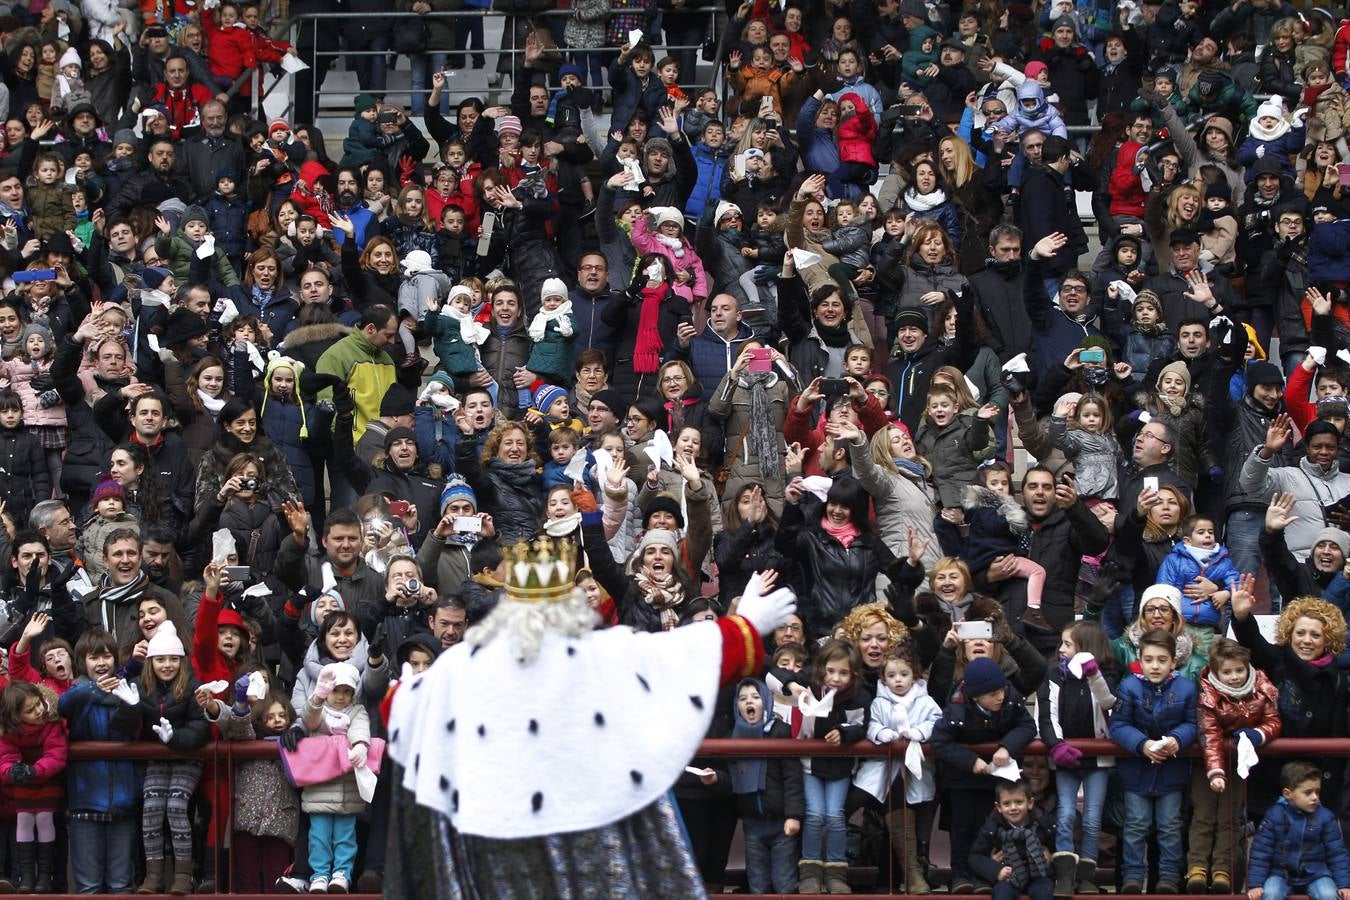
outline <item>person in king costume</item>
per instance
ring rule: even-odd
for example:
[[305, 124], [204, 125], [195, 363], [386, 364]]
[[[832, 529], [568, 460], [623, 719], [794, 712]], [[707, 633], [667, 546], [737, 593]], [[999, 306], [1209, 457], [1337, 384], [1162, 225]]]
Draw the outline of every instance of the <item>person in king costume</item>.
[[507, 552], [506, 595], [496, 608], [426, 672], [402, 681], [389, 706], [389, 752], [397, 765], [383, 896], [396, 900], [478, 900], [482, 898], [682, 898], [707, 896], [669, 792], [708, 730], [720, 686], [756, 674], [764, 659], [761, 635], [773, 631], [795, 608], [796, 596], [784, 587], [766, 594], [760, 575], [752, 577], [734, 615], [658, 633], [639, 633], [623, 627], [595, 630], [600, 620], [573, 584], [576, 545], [540, 537], [531, 549], [520, 543]]

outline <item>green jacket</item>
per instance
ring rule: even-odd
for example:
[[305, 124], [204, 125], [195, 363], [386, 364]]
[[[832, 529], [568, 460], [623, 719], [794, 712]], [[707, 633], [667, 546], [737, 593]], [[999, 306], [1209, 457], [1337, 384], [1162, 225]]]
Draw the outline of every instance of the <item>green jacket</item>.
[[[396, 367], [388, 353], [373, 346], [363, 331], [354, 330], [327, 349], [319, 358], [316, 367], [318, 373], [338, 376], [345, 381], [353, 397], [355, 412], [353, 428], [353, 441], [359, 439], [369, 421], [378, 417], [380, 405], [386, 391], [396, 380]], [[320, 397], [331, 399], [331, 387], [320, 393]]]
[[[166, 261], [173, 274], [175, 283], [180, 286], [190, 283], [189, 271], [198, 246], [180, 233], [176, 233], [171, 236], [161, 236], [156, 239], [156, 253]], [[214, 251], [212, 263], [214, 277], [224, 287], [240, 285], [240, 279], [223, 251], [217, 247]]]

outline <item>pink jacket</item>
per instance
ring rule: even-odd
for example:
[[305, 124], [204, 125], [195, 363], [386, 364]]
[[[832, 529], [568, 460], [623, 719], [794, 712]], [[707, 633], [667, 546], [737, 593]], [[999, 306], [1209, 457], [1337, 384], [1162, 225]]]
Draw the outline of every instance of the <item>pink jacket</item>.
[[9, 360], [0, 362], [0, 376], [9, 380], [11, 388], [19, 397], [23, 408], [23, 425], [28, 426], [47, 426], [65, 428], [67, 424], [65, 404], [60, 403], [44, 409], [38, 403], [37, 397], [40, 392], [33, 388], [32, 381], [35, 377], [49, 373], [51, 366], [51, 358], [40, 362], [35, 366], [19, 357]]
[[703, 263], [687, 239], [681, 239], [681, 247], [678, 251], [662, 242], [651, 228], [647, 216], [641, 214], [634, 223], [631, 239], [633, 245], [639, 254], [659, 253], [669, 260], [675, 272], [688, 271], [694, 276], [690, 283], [673, 285], [673, 292], [693, 304], [696, 300], [701, 302], [707, 299], [709, 290], [707, 278]]

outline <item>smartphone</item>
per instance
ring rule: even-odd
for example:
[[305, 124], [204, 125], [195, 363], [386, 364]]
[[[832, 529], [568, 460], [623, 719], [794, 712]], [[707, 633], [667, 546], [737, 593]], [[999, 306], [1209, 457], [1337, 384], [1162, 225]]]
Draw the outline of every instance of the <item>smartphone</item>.
[[774, 108], [772, 96], [764, 95], [761, 99], [759, 107], [759, 115], [762, 117], [769, 113], [773, 113]]
[[773, 359], [770, 348], [752, 348], [750, 351], [750, 360], [748, 366], [748, 370], [752, 373], [763, 373], [771, 371]]
[[247, 582], [250, 578], [250, 568], [247, 566], [226, 566], [224, 571], [231, 582], [240, 583]]
[[834, 396], [846, 394], [850, 391], [850, 384], [845, 379], [822, 379], [820, 383], [820, 389], [823, 394], [827, 396]]
[[476, 516], [456, 516], [452, 526], [457, 533], [474, 534], [478, 534], [482, 532], [483, 520]]
[[42, 281], [53, 281], [56, 277], [55, 271], [51, 269], [40, 269], [36, 270], [25, 270], [17, 271], [12, 274], [13, 281], [17, 284], [28, 283]]
[[389, 511], [392, 516], [403, 517], [410, 515], [411, 511], [411, 503], [406, 500], [393, 500], [389, 502]]
[[982, 620], [956, 622], [952, 627], [958, 640], [991, 640], [993, 636], [992, 624], [988, 621]]
[[901, 105], [901, 114], [903, 117], [916, 118], [920, 116], [923, 108], [918, 105]]
[[1088, 348], [1080, 351], [1078, 358], [1080, 362], [1084, 364], [1095, 363], [1100, 364], [1105, 362], [1105, 351], [1101, 348]]
[[1156, 492], [1159, 488], [1159, 479], [1155, 476], [1147, 476], [1142, 479], [1143, 490], [1151, 490]]

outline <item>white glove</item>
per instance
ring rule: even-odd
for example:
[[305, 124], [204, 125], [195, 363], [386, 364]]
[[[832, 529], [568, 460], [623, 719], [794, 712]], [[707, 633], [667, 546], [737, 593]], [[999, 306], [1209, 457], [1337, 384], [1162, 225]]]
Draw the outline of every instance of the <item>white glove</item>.
[[167, 363], [175, 359], [173, 351], [166, 347], [161, 347], [158, 351], [158, 356], [162, 362]]
[[1297, 128], [1303, 125], [1311, 111], [1309, 107], [1302, 107], [1294, 112], [1292, 118], [1293, 127]]
[[1265, 148], [1264, 144], [1258, 144], [1258, 145], [1255, 151], [1255, 156], [1258, 158], [1263, 158], [1265, 154]]
[[[228, 298], [221, 298], [217, 303], [220, 313], [219, 320], [220, 324], [225, 325], [230, 323], [239, 316], [238, 310], [234, 303]], [[219, 304], [224, 304], [222, 308]]]
[[246, 695], [249, 701], [258, 701], [262, 699], [266, 696], [267, 688], [267, 681], [260, 671], [256, 670], [250, 673]]
[[79, 237], [73, 233], [67, 233], [71, 240], [72, 247], [76, 253], [82, 253], [85, 248], [84, 242]]
[[889, 744], [899, 739], [900, 735], [895, 729], [885, 728], [878, 732], [874, 740], [878, 744]]
[[363, 743], [359, 743], [350, 747], [348, 753], [348, 758], [353, 768], [358, 769], [365, 766], [367, 759], [367, 746]]
[[778, 588], [768, 595], [763, 594], [763, 583], [759, 573], [755, 573], [750, 579], [737, 606], [736, 613], [744, 618], [762, 635], [767, 635], [784, 622], [788, 616], [796, 611], [796, 595], [791, 589], [784, 587]]
[[171, 740], [174, 733], [173, 725], [165, 718], [160, 717], [158, 725], [152, 726], [152, 730], [158, 736], [162, 743], [167, 745]]
[[140, 702], [139, 692], [135, 684], [122, 679], [111, 693], [124, 703], [128, 705], [136, 705]]
[[212, 257], [215, 251], [215, 243], [213, 235], [208, 233], [203, 239], [201, 243], [195, 252], [196, 257], [200, 259], [206, 259]]

